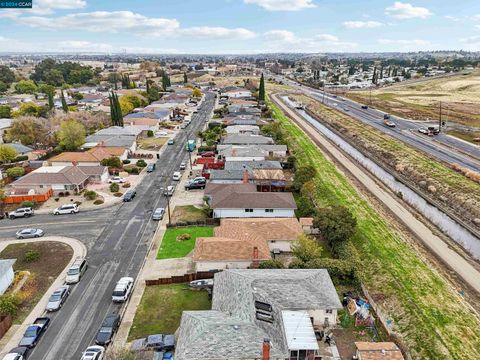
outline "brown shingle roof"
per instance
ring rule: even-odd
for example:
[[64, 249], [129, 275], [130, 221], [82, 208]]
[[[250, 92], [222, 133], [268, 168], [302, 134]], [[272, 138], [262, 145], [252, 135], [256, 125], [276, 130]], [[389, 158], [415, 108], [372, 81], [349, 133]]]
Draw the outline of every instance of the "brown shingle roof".
[[284, 170], [278, 169], [254, 169], [253, 174], [254, 180], [268, 180], [285, 181], [287, 180], [283, 171]]
[[49, 159], [50, 162], [88, 162], [97, 163], [112, 156], [120, 156], [124, 154], [126, 148], [118, 147], [109, 147], [97, 146], [85, 152], [64, 152], [60, 154]]
[[88, 175], [83, 172], [79, 167], [71, 166], [65, 166], [64, 168], [55, 173], [51, 172], [39, 172], [35, 171], [28, 174], [24, 176], [12, 183], [12, 186], [15, 187], [15, 185], [41, 185], [64, 184], [78, 185], [83, 183], [88, 179]]
[[220, 237], [213, 237], [209, 238], [197, 238], [193, 258], [194, 261], [253, 261], [254, 246], [258, 248], [258, 260], [267, 260], [271, 258], [268, 246], [265, 240], [256, 237], [243, 240]]
[[379, 343], [371, 342], [355, 342], [356, 347], [361, 355], [361, 360], [405, 360], [400, 350], [396, 344], [392, 342], [377, 342]]
[[258, 237], [267, 240], [296, 240], [303, 231], [299, 221], [295, 218], [244, 218], [240, 219], [222, 219], [220, 225], [213, 230], [216, 237], [225, 237], [239, 239], [247, 239], [251, 237]]

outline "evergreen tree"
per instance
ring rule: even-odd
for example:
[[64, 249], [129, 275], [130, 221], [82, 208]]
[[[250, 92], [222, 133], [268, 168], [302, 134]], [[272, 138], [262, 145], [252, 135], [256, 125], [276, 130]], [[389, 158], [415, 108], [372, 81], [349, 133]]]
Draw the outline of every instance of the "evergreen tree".
[[383, 79], [383, 65], [380, 70], [380, 79]]
[[68, 107], [64, 94], [63, 90], [61, 90], [61, 100], [62, 108], [65, 113], [68, 113]]
[[168, 86], [169, 86], [168, 84], [168, 80], [167, 76], [164, 71], [164, 73], [162, 75], [162, 85], [163, 91], [166, 91]]
[[152, 81], [147, 79], [146, 82], [146, 90], [147, 94], [149, 93], [150, 89], [150, 82]]
[[259, 101], [265, 101], [265, 88], [264, 77], [263, 73], [262, 73], [260, 81], [259, 90]]
[[183, 80], [184, 84], [188, 83], [188, 78], [186, 72], [184, 72], [184, 75]]
[[375, 66], [374, 69], [372, 79], [372, 83], [375, 84], [377, 83], [377, 71]]
[[53, 109], [54, 108], [53, 93], [50, 92], [47, 94], [48, 98], [48, 104], [49, 110]]

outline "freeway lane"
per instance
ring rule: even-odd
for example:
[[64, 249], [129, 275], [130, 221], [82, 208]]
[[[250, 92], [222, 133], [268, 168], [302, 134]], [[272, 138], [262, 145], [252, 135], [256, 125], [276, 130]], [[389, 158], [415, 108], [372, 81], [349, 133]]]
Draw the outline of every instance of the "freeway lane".
[[360, 104], [345, 98], [338, 97], [334, 97], [330, 94], [304, 86], [300, 86], [295, 82], [289, 79], [281, 78], [282, 81], [302, 92], [329, 106], [349, 115], [358, 120], [392, 136], [393, 137], [440, 160], [451, 164], [455, 163], [478, 172], [480, 172], [480, 147], [474, 146], [446, 135], [442, 134], [433, 137], [429, 137], [418, 133], [418, 129], [422, 127], [433, 126], [438, 126], [438, 123], [429, 123], [408, 120], [392, 116], [391, 119], [398, 125], [394, 128], [389, 128], [383, 124], [383, 118], [384, 112], [374, 109], [362, 109]]
[[[84, 216], [85, 221], [98, 216], [100, 225], [88, 222], [81, 222], [79, 215], [79, 226], [96, 228], [99, 233], [93, 240], [83, 239], [89, 246], [88, 260], [89, 267], [81, 281], [73, 287], [70, 297], [59, 312], [49, 315], [52, 319], [51, 325], [28, 359], [35, 360], [58, 360], [79, 359], [83, 350], [92, 343], [95, 335], [106, 315], [120, 310], [120, 306], [111, 303], [111, 292], [119, 278], [123, 276], [137, 276], [147, 252], [158, 223], [150, 220], [151, 212], [157, 207], [166, 207], [166, 199], [161, 194], [161, 189], [171, 178], [172, 173], [178, 169], [181, 162], [186, 160], [188, 156], [184, 149], [186, 138], [194, 138], [197, 131], [204, 126], [212, 111], [215, 100], [213, 94], [207, 94], [200, 111], [192, 116], [192, 123], [186, 129], [179, 132], [174, 145], [167, 146], [157, 162], [157, 170], [148, 176], [136, 187], [137, 197], [131, 202], [117, 205], [102, 215], [96, 211]], [[72, 222], [73, 217], [59, 217], [59, 225], [51, 224], [53, 218], [45, 216], [48, 225], [44, 226], [51, 233], [78, 228]], [[37, 216], [25, 220], [25, 224], [38, 222], [41, 216]], [[0, 229], [0, 234], [13, 229]], [[72, 236], [69, 232], [62, 235]]]

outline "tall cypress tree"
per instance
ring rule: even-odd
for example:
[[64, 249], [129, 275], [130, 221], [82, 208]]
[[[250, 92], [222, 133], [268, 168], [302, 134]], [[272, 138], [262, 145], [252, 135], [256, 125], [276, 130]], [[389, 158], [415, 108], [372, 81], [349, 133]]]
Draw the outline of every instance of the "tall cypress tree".
[[188, 78], [186, 72], [184, 72], [183, 80], [184, 84], [188, 83]]
[[168, 81], [167, 76], [164, 72], [162, 76], [162, 85], [163, 91], [166, 91], [168, 86]]
[[260, 81], [259, 90], [259, 100], [261, 101], [265, 101], [265, 88], [264, 77], [263, 73], [262, 73]]
[[64, 94], [63, 90], [61, 90], [61, 98], [62, 108], [65, 113], [68, 113], [68, 107]]

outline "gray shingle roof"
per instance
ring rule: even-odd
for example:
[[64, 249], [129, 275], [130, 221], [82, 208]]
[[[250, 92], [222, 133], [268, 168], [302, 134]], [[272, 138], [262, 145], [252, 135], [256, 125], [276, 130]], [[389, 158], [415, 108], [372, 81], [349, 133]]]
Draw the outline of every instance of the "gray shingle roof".
[[131, 147], [136, 140], [136, 137], [132, 135], [91, 135], [86, 138], [86, 143], [97, 143], [99, 144], [103, 142], [105, 147], [123, 147], [127, 148]]
[[272, 138], [263, 136], [264, 135], [252, 135], [236, 134], [232, 134], [234, 135], [229, 135], [224, 139], [223, 143], [226, 144], [274, 144], [274, 142]]
[[282, 169], [281, 163], [278, 161], [261, 160], [263, 161], [227, 161], [223, 169], [232, 171], [233, 170], [242, 170], [245, 168], [250, 171], [252, 171], [255, 169]]
[[[210, 180], [242, 180], [243, 178], [243, 170], [218, 170], [214, 169], [209, 171], [210, 175]], [[253, 174], [249, 173], [249, 177], [252, 177]]]

